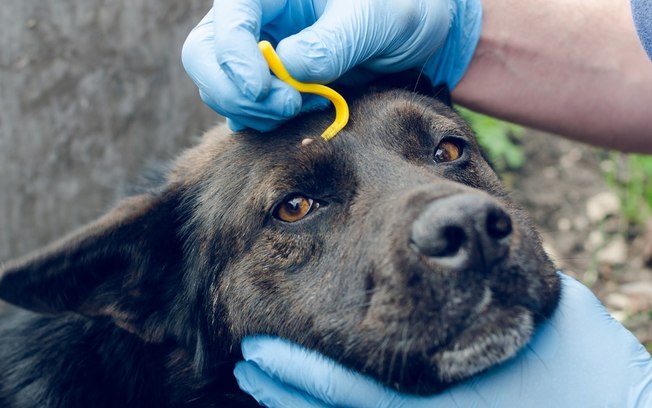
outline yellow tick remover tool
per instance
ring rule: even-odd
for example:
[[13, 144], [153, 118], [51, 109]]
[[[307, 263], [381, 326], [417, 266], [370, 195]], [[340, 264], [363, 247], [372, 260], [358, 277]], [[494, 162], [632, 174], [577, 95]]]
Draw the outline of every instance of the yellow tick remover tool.
[[326, 86], [320, 84], [304, 83], [296, 80], [291, 76], [283, 65], [278, 55], [268, 41], [259, 41], [259, 47], [272, 72], [280, 79], [299, 91], [303, 93], [311, 93], [319, 95], [328, 99], [332, 102], [335, 108], [335, 120], [320, 136], [327, 141], [333, 138], [347, 124], [349, 117], [349, 111], [348, 106], [344, 98], [334, 90]]

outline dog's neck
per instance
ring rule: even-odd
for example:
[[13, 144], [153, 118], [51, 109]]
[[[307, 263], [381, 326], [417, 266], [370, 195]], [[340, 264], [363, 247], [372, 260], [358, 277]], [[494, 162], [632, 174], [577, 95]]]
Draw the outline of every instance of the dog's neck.
[[[20, 311], [17, 315], [0, 320], [0, 336], [20, 343], [22, 348], [0, 348], [0, 370], [7, 375], [3, 380], [3, 388], [0, 392], [0, 405], [30, 407], [48, 401], [54, 406], [141, 406], [178, 407], [248, 406], [253, 400], [239, 392], [232, 374], [233, 362], [227, 362], [210, 378], [203, 377], [194, 370], [191, 356], [175, 343], [169, 342], [159, 344], [146, 342], [135, 335], [117, 327], [107, 319], [90, 319], [72, 313], [53, 316], [44, 316]], [[26, 395], [26, 390], [39, 389], [39, 395]]]

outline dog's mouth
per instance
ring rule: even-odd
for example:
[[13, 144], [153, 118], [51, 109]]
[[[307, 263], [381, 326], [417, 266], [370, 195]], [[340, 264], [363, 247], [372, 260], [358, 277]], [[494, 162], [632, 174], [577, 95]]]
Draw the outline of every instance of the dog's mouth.
[[531, 312], [522, 306], [514, 306], [506, 307], [498, 305], [490, 305], [479, 314], [474, 316], [466, 327], [454, 337], [452, 341], [443, 347], [438, 347], [430, 359], [432, 365], [437, 367], [437, 375], [442, 383], [452, 383], [472, 376], [509, 359], [528, 343], [531, 338], [534, 328], [534, 320]]
[[[448, 334], [443, 339], [438, 331], [443, 328], [422, 322], [420, 330], [415, 330], [415, 322], [406, 321], [390, 324], [392, 334], [386, 332], [385, 340], [394, 343], [393, 350], [387, 349], [382, 356], [391, 356], [392, 364], [386, 364], [389, 358], [379, 358], [377, 353], [368, 357], [367, 363], [368, 373], [376, 377], [382, 382], [400, 391], [425, 395], [439, 392], [457, 382], [468, 378], [506, 361], [514, 356], [530, 341], [535, 325], [534, 312], [524, 305], [502, 305], [494, 296], [491, 289], [486, 286], [479, 300], [462, 321], [447, 330]], [[412, 332], [410, 337], [403, 334]]]

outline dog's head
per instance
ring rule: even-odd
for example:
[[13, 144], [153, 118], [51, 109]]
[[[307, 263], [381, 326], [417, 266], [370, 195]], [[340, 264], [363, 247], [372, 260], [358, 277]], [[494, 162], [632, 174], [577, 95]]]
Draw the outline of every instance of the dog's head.
[[377, 90], [350, 100], [351, 120], [346, 129], [328, 143], [317, 137], [332, 119], [329, 111], [306, 115], [267, 135], [250, 132], [230, 134], [223, 127], [208, 132], [198, 146], [185, 152], [170, 168], [164, 185], [153, 191], [126, 199], [100, 220], [31, 257], [2, 266], [0, 297], [25, 308], [45, 313], [71, 311], [94, 317], [107, 315], [119, 326], [151, 342], [174, 341], [189, 352], [203, 371], [237, 355], [237, 344], [245, 335], [268, 334], [280, 336], [321, 352], [402, 391], [431, 393], [509, 358], [528, 342], [536, 324], [553, 312], [559, 293], [558, 279], [529, 220], [512, 203], [480, 151], [470, 129], [449, 107], [431, 98], [400, 90]]

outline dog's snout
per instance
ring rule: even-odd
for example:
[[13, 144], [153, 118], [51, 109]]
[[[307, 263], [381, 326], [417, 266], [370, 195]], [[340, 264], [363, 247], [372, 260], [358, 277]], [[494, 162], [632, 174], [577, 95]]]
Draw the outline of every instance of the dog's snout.
[[498, 203], [486, 197], [476, 194], [459, 194], [435, 200], [428, 205], [417, 218], [412, 225], [410, 233], [410, 245], [416, 251], [444, 265], [453, 268], [476, 267], [488, 267], [506, 256], [509, 244], [508, 239], [512, 232], [512, 222], [510, 217]]

